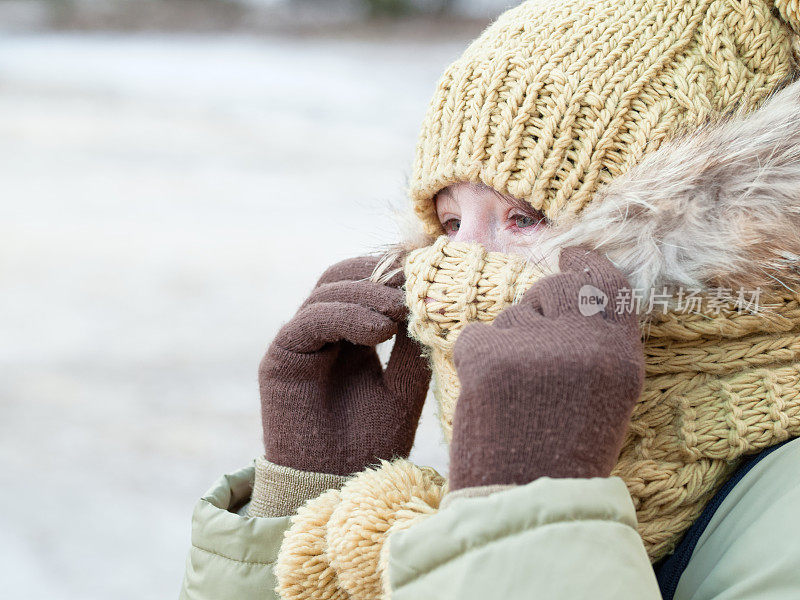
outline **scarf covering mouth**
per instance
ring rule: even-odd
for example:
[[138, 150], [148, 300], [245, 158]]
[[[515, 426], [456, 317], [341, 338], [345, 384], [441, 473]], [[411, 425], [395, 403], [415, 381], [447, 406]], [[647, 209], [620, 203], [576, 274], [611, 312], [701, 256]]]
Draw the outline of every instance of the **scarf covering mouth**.
[[407, 256], [405, 272], [410, 333], [423, 345], [432, 363], [434, 391], [445, 436], [449, 443], [460, 386], [453, 361], [453, 347], [460, 331], [471, 321], [490, 322], [540, 278], [553, 272], [559, 249], [579, 244], [604, 253], [628, 278], [642, 325], [646, 370], [644, 389], [634, 410], [626, 440], [613, 474], [625, 480], [636, 507], [641, 536], [652, 562], [669, 553], [742, 458], [800, 434], [800, 83], [794, 83], [773, 97], [760, 110], [709, 126], [660, 148], [599, 193], [595, 201], [580, 214], [555, 226], [532, 250], [515, 255], [487, 251], [476, 245], [451, 242], [444, 236]]
[[[632, 415], [629, 431], [613, 475], [624, 479], [636, 507], [640, 533], [652, 562], [671, 551], [673, 547], [743, 457], [800, 434], [800, 294], [772, 294], [762, 298], [758, 312], [728, 303], [720, 308], [710, 296], [704, 296], [693, 312], [654, 312], [643, 323], [646, 376], [644, 389]], [[444, 235], [431, 246], [413, 252], [406, 261], [407, 301], [410, 309], [409, 331], [427, 350], [433, 373], [433, 388], [445, 437], [449, 444], [460, 386], [453, 360], [453, 348], [463, 326], [473, 321], [490, 322], [547, 272], [519, 256], [488, 252], [478, 245], [451, 242]]]
[[[663, 292], [675, 297], [682, 290], [698, 290], [701, 303], [690, 310], [641, 311], [646, 369], [645, 386], [631, 417], [629, 431], [613, 474], [625, 481], [637, 512], [638, 530], [651, 561], [655, 562], [670, 552], [743, 457], [800, 434], [800, 84], [794, 82], [754, 113], [711, 125], [661, 147], [603, 189], [581, 213], [563, 221], [538, 243], [535, 256], [492, 253], [479, 247], [430, 238], [408, 256], [405, 267], [410, 332], [423, 344], [431, 360], [442, 426], [449, 439], [459, 386], [451, 351], [461, 329], [472, 320], [490, 322], [542, 276], [550, 273], [560, 248], [581, 244], [604, 253], [627, 276], [631, 289], [640, 291], [643, 308]], [[275, 565], [282, 598], [295, 600], [317, 598], [372, 600], [381, 596], [391, 533], [436, 513], [448, 484], [431, 470], [400, 460], [355, 475], [345, 486], [308, 502], [293, 519]], [[741, 310], [728, 302], [738, 289], [763, 290], [757, 310]]]

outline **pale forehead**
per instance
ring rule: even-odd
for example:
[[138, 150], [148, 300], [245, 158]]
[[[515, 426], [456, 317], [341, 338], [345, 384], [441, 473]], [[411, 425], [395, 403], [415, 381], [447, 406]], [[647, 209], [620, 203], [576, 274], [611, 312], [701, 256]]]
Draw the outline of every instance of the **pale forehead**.
[[468, 182], [459, 182], [446, 187], [437, 194], [436, 198], [446, 198], [455, 200], [466, 199], [484, 199], [503, 200], [502, 196], [484, 184]]
[[435, 197], [435, 201], [437, 204], [440, 199], [447, 201], [462, 202], [462, 201], [488, 203], [498, 203], [507, 206], [513, 206], [529, 212], [533, 211], [532, 207], [526, 202], [500, 193], [485, 184], [468, 182], [459, 182], [446, 187], [439, 191]]

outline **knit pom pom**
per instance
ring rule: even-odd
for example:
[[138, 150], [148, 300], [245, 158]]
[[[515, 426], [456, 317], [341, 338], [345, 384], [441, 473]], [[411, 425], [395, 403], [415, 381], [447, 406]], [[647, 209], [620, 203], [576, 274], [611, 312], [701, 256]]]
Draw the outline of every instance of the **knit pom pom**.
[[403, 515], [394, 522], [387, 533], [387, 536], [380, 550], [378, 569], [381, 582], [382, 590], [381, 600], [391, 600], [391, 582], [389, 566], [391, 547], [391, 534], [411, 527], [421, 519], [429, 515], [415, 514], [415, 515]]
[[291, 519], [291, 526], [285, 535], [274, 570], [278, 583], [276, 591], [282, 600], [346, 600], [350, 597], [338, 584], [336, 573], [331, 566], [327, 555], [326, 526], [330, 517], [341, 498], [339, 490], [329, 490], [298, 509], [297, 514]]
[[381, 551], [394, 527], [403, 528], [436, 512], [444, 494], [444, 478], [431, 468], [422, 468], [402, 459], [391, 462], [382, 461], [380, 468], [363, 472], [348, 482], [341, 490], [341, 499], [328, 522], [327, 533], [328, 549], [331, 565], [336, 572], [340, 586], [353, 600], [374, 600], [382, 597], [381, 566]]
[[774, 4], [783, 19], [796, 33], [800, 34], [800, 0], [774, 0]]

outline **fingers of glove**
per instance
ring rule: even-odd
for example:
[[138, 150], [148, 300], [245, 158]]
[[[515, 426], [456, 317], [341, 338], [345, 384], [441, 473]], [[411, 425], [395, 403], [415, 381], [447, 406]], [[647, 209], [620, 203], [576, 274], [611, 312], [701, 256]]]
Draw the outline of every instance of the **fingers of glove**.
[[[568, 272], [548, 276], [538, 281], [529, 289], [525, 293], [520, 306], [549, 318], [554, 318], [567, 313], [578, 313], [581, 308], [582, 295], [588, 291], [583, 287], [588, 284], [586, 279], [573, 272]], [[590, 301], [595, 302], [594, 297]]]
[[[560, 255], [559, 264], [562, 273], [569, 272], [577, 274], [589, 285], [599, 290], [605, 295], [606, 301], [603, 312], [606, 319], [615, 321], [636, 322], [637, 318], [632, 307], [623, 306], [620, 302], [621, 298], [632, 293], [628, 280], [603, 253], [578, 246], [563, 249]], [[596, 291], [587, 288], [581, 296], [581, 300], [585, 306], [591, 303], [587, 295], [594, 294], [600, 296]]]
[[426, 395], [430, 380], [431, 372], [428, 359], [423, 356], [421, 346], [408, 336], [407, 323], [403, 322], [399, 324], [394, 344], [384, 375], [384, 380], [388, 389], [397, 397], [407, 402], [411, 415], [418, 419]]
[[333, 265], [324, 272], [317, 282], [316, 288], [324, 284], [339, 281], [350, 281], [365, 280], [369, 278], [380, 260], [380, 256], [372, 256], [368, 255], [347, 259]]
[[286, 350], [301, 353], [315, 352], [327, 344], [338, 342], [343, 340], [358, 345], [373, 346], [389, 339], [397, 332], [397, 323], [389, 317], [373, 310], [356, 304], [332, 302], [328, 303], [320, 302], [302, 308], [293, 319], [280, 330], [275, 340], [276, 344]]
[[509, 306], [502, 310], [492, 323], [492, 326], [499, 329], [509, 329], [534, 326], [536, 322], [543, 318], [540, 305], [531, 301]]
[[622, 291], [629, 290], [627, 281], [608, 259], [598, 253], [582, 247], [573, 247], [562, 250], [560, 264], [561, 272], [538, 281], [525, 294], [522, 302], [548, 317], [557, 317], [565, 313], [578, 314], [584, 317], [622, 323], [632, 331], [638, 327], [638, 320], [633, 311], [625, 311], [619, 303]]
[[324, 284], [315, 289], [304, 303], [300, 309], [319, 303], [346, 303], [358, 305], [368, 308], [384, 315], [394, 320], [404, 319], [407, 313], [404, 293], [400, 290], [370, 281], [340, 281]]

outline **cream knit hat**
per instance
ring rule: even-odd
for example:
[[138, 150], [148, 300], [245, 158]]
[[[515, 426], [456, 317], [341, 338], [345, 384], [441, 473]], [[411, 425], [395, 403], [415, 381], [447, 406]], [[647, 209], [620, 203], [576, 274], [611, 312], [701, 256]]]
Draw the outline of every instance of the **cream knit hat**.
[[427, 113], [420, 136], [410, 187], [411, 199], [428, 235], [442, 234], [432, 199], [439, 190], [458, 181], [482, 182], [498, 191], [527, 201], [554, 221], [581, 210], [600, 186], [621, 174], [672, 135], [740, 107], [750, 111], [795, 71], [797, 34], [800, 30], [800, 0], [532, 0], [504, 13], [443, 74]]

